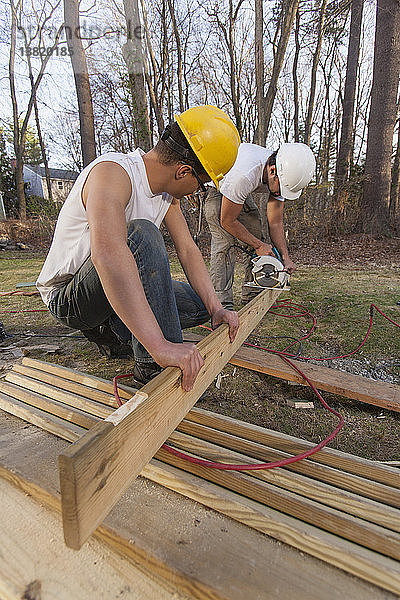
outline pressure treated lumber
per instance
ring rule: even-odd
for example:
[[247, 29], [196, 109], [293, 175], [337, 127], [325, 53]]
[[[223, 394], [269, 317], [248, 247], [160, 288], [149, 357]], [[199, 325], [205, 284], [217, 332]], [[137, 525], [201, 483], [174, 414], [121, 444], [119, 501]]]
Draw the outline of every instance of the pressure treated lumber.
[[[294, 364], [305, 374], [318, 389], [383, 408], [400, 412], [400, 386], [380, 381], [375, 381], [361, 376], [355, 375], [335, 369], [291, 359]], [[235, 354], [229, 362], [230, 364], [259, 372], [290, 381], [303, 384], [305, 383], [304, 379], [292, 368], [278, 356], [261, 350], [242, 346]], [[196, 341], [200, 340], [203, 336], [191, 334], [186, 334], [185, 339]]]
[[[258, 512], [257, 510], [256, 517], [252, 516], [250, 519], [252, 521], [255, 528], [270, 534], [277, 538], [292, 544], [300, 549], [307, 551], [307, 543], [310, 546], [309, 553], [318, 557], [318, 553], [323, 560], [327, 560], [333, 564], [337, 564], [337, 566], [350, 564], [350, 568], [345, 569], [362, 577], [364, 572], [370, 572], [370, 581], [372, 574], [375, 578], [374, 582], [378, 582], [378, 585], [382, 585], [382, 581], [385, 581], [384, 588], [392, 590], [396, 585], [393, 581], [393, 577], [389, 575], [386, 568], [388, 564], [390, 564], [390, 559], [386, 559], [382, 556], [371, 552], [371, 559], [370, 563], [366, 562], [364, 552], [370, 552], [364, 548], [361, 548], [350, 544], [350, 549], [354, 546], [355, 550], [350, 551], [350, 561], [348, 556], [343, 554], [344, 549], [340, 545], [344, 543], [350, 543], [333, 536], [331, 537], [337, 542], [332, 548], [326, 547], [325, 549], [323, 542], [321, 548], [321, 540], [317, 543], [316, 539], [321, 535], [330, 535], [324, 533], [324, 532], [314, 528], [317, 536], [311, 536], [309, 540], [307, 536], [304, 536], [304, 527], [313, 527], [291, 517], [277, 513], [282, 519], [293, 519], [292, 527], [287, 530], [286, 521], [283, 522], [283, 526], [279, 523], [277, 523], [275, 517], [271, 522], [271, 517], [264, 519], [264, 523], [260, 522], [259, 510]], [[241, 509], [233, 511], [233, 513], [228, 515], [235, 519], [235, 512], [237, 520], [240, 520], [250, 526], [248, 513], [249, 512], [246, 508], [246, 503], [253, 502], [245, 498], [240, 500], [245, 502], [245, 509], [241, 504]], [[57, 433], [58, 435], [62, 434], [65, 439], [75, 439], [74, 432], [70, 433], [69, 430], [72, 424], [65, 422], [63, 432], [58, 428]], [[199, 489], [200, 499], [197, 500], [201, 502], [202, 491], [202, 487], [209, 484], [203, 480], [199, 479], [199, 483], [197, 487]], [[220, 497], [218, 502], [220, 506], [220, 513], [229, 514], [229, 507], [226, 513], [224, 511], [225, 503]], [[203, 499], [203, 503], [208, 506], [215, 508], [212, 503], [215, 501], [212, 498], [207, 505], [207, 496], [205, 495]], [[266, 510], [269, 511], [273, 511], [273, 509], [264, 506], [258, 503], [253, 503], [260, 507], [261, 512]], [[179, 443], [179, 434], [175, 433], [171, 436], [171, 440]], [[201, 431], [203, 436], [205, 430], [210, 429], [203, 426], [198, 426], [197, 434]], [[385, 563], [386, 565], [381, 574], [381, 560], [389, 560], [389, 563]], [[331, 469], [320, 465], [315, 464], [310, 466], [317, 468]], [[220, 491], [220, 493], [224, 493], [221, 487], [216, 486], [216, 489]], [[29, 421], [29, 409], [25, 417]], [[335, 551], [338, 542], [340, 549], [339, 551]], [[155, 478], [150, 476], [149, 478], [155, 481], [157, 480]], [[181, 472], [179, 476], [181, 477], [186, 475]], [[193, 423], [189, 423], [190, 426], [197, 426]], [[289, 477], [289, 486], [292, 483]], [[252, 462], [246, 457], [245, 457], [247, 461]], [[166, 464], [164, 468], [169, 468]], [[172, 485], [170, 489], [175, 489]], [[288, 539], [283, 539], [286, 535]], [[194, 440], [197, 444], [199, 441]], [[12, 406], [11, 406], [11, 413], [13, 408]], [[280, 475], [278, 479], [282, 479]], [[145, 476], [148, 476], [145, 471]], [[216, 432], [221, 434], [223, 432]], [[275, 470], [274, 473], [279, 472]], [[281, 484], [285, 482], [280, 481]], [[389, 567], [389, 574], [391, 569]], [[186, 444], [190, 447], [189, 443]], [[246, 440], [242, 440], [244, 443]], [[189, 474], [187, 477], [191, 477]], [[355, 557], [353, 555], [355, 551]], [[377, 564], [379, 568], [377, 569]], [[366, 483], [369, 483], [365, 480]]]
[[[340, 489], [346, 490], [367, 498], [395, 507], [400, 509], [400, 490], [354, 474], [345, 472], [338, 469], [311, 461], [307, 459], [292, 463], [285, 466], [285, 470], [293, 471], [308, 476], [312, 479], [331, 484]], [[177, 426], [177, 431], [183, 432], [204, 440], [216, 443], [223, 447], [243, 453], [250, 457], [258, 459], [264, 462], [271, 462], [285, 459], [294, 455], [252, 441], [245, 438], [190, 421], [186, 418]], [[191, 413], [195, 414], [196, 409], [192, 409]]]
[[398, 562], [334, 535], [266, 506], [191, 474], [153, 459], [142, 471], [143, 476], [178, 493], [190, 498], [229, 517], [279, 540], [348, 572], [397, 594], [400, 594], [400, 570]]
[[[339, 451], [326, 447], [305, 461], [286, 466], [291, 470], [298, 470], [314, 477], [317, 472], [322, 474], [320, 479], [379, 501], [386, 498], [388, 503], [398, 507], [398, 495], [392, 487], [400, 488], [399, 474], [396, 469]], [[236, 439], [252, 440], [255, 444], [259, 442], [266, 448], [271, 447], [269, 460], [275, 460], [302, 452], [312, 447], [313, 443], [290, 436], [202, 409], [192, 408], [178, 427], [183, 432], [192, 433], [196, 424], [207, 427], [210, 433], [213, 428], [220, 436], [220, 440], [224, 439], [224, 435], [234, 435]], [[59, 386], [67, 379], [81, 384], [79, 396], [86, 402], [85, 396], [91, 398], [92, 391], [86, 387], [104, 390], [108, 405], [116, 401], [107, 394], [113, 394], [113, 385], [109, 381], [57, 365], [29, 358], [23, 358], [22, 363], [35, 369], [37, 373], [35, 377], [40, 381], [42, 371], [63, 378], [55, 380]], [[119, 384], [120, 397], [128, 400], [137, 390], [128, 386]], [[309, 461], [321, 463], [321, 468], [312, 466], [313, 472], [312, 476], [309, 470]], [[17, 362], [12, 370], [21, 369]], [[241, 447], [231, 447], [241, 452]], [[105, 409], [110, 415], [111, 408]], [[338, 471], [340, 480], [335, 478]], [[255, 454], [253, 458], [263, 458]], [[206, 438], [214, 442], [215, 438]], [[322, 471], [323, 464], [327, 467]], [[322, 477], [325, 472], [326, 480]], [[372, 483], [368, 485], [368, 478]], [[355, 477], [348, 475], [353, 473]]]
[[[198, 423], [260, 443], [266, 446], [271, 446], [293, 455], [299, 454], [313, 447], [313, 443], [278, 432], [240, 421], [227, 416], [200, 409], [195, 408], [187, 414], [186, 419]], [[327, 447], [306, 459], [341, 469], [348, 472], [353, 473], [374, 481], [400, 489], [400, 479], [398, 471], [394, 468], [372, 462], [368, 460]]]
[[[22, 360], [22, 365], [46, 372], [61, 378], [81, 384], [87, 387], [99, 390], [111, 395], [107, 400], [116, 408], [118, 407], [113, 395], [113, 386], [110, 381], [73, 369], [55, 364], [28, 357], [24, 357]], [[119, 383], [119, 394], [122, 399], [129, 399], [133, 394], [133, 390], [125, 391], [128, 387]]]
[[190, 409], [279, 296], [282, 290], [264, 290], [239, 312], [240, 326], [234, 342], [230, 343], [227, 325], [222, 325], [198, 344], [198, 348], [204, 359], [204, 365], [191, 391], [185, 393], [180, 384], [181, 371], [177, 368], [169, 367], [142, 388], [142, 392], [148, 394], [148, 398], [139, 405], [116, 426], [105, 422], [97, 424], [80, 440], [59, 457], [64, 532], [66, 543], [70, 548], [79, 549], [103, 519], [137, 475]]
[[[339, 600], [343, 598], [354, 600], [395, 600], [394, 592], [383, 591], [396, 586], [396, 565], [394, 561], [356, 547], [354, 560], [349, 560], [350, 567], [360, 570], [375, 581], [375, 586], [310, 556], [302, 554], [287, 544], [277, 543], [274, 539], [173, 492], [138, 477], [105, 521], [95, 532], [95, 536], [132, 563], [154, 577], [177, 586], [193, 600], [243, 600], [243, 598], [277, 600], [293, 598], [300, 600]], [[58, 510], [60, 505], [58, 479], [55, 458], [66, 446], [65, 442], [36, 428], [27, 428], [25, 423], [0, 411], [0, 475], [43, 504]], [[275, 525], [271, 517], [271, 531], [296, 543], [313, 546], [328, 560], [331, 556], [339, 560], [342, 552], [344, 566], [345, 547], [335, 546], [330, 551], [328, 542], [318, 541], [318, 529], [315, 539], [303, 530], [306, 525], [299, 522], [297, 531], [284, 523]], [[199, 490], [208, 483], [199, 480]], [[226, 506], [226, 499], [222, 498], [221, 507]], [[235, 495], [237, 501], [241, 501], [240, 495]], [[140, 519], [131, 518], [140, 513]]]
[[[73, 393], [79, 396], [82, 392], [82, 386], [78, 383], [54, 375], [48, 372], [35, 370], [23, 365], [16, 363], [13, 368], [13, 371], [20, 374], [35, 378], [35, 373], [40, 372], [40, 381], [47, 384], [54, 386]], [[94, 389], [89, 390], [90, 398], [100, 403], [115, 407], [115, 397], [104, 391]]]
[[385, 528], [364, 521], [313, 501], [277, 487], [265, 482], [257, 480], [241, 472], [227, 471], [219, 471], [186, 461], [171, 454], [162, 448], [157, 453], [157, 459], [236, 492], [244, 495], [249, 498], [278, 510], [284, 510], [285, 513], [325, 530], [338, 534], [345, 538], [353, 541], [395, 559], [400, 561], [400, 535]]
[[[311, 479], [295, 473], [288, 472], [281, 468], [276, 468], [271, 470], [262, 470], [244, 471], [243, 473], [250, 477], [254, 477], [278, 487], [319, 503], [390, 529], [400, 533], [400, 510], [359, 496], [353, 493], [347, 492], [326, 484], [315, 479]], [[218, 445], [174, 431], [168, 439], [168, 443], [183, 451], [203, 459], [231, 464], [258, 464], [262, 461], [252, 459], [244, 454], [223, 448]], [[307, 515], [304, 520], [308, 520], [311, 515]], [[218, 477], [219, 471], [214, 471]], [[340, 531], [340, 526], [334, 532]]]
[[53, 407], [54, 411], [58, 406], [61, 418], [68, 418], [63, 410], [67, 406], [71, 408], [77, 414], [81, 413], [85, 418], [91, 420], [87, 426], [83, 423], [78, 423], [84, 427], [89, 428], [95, 424], [96, 419], [91, 419], [92, 415], [102, 418], [106, 418], [111, 413], [113, 409], [98, 404], [79, 396], [66, 392], [54, 387], [26, 377], [23, 377], [11, 370], [7, 375], [4, 382], [0, 381], [0, 391], [1, 391], [34, 406], [47, 410], [46, 406]]

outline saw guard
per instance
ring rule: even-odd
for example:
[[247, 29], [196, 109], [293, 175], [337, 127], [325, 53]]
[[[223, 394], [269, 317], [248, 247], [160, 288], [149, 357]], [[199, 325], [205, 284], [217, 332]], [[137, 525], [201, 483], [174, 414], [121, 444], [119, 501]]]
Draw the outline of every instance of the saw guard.
[[[254, 265], [252, 271], [253, 281], [250, 285], [263, 288], [271, 288], [284, 287], [288, 281], [288, 274], [284, 271], [284, 267], [281, 261], [274, 257], [269, 255], [267, 256], [262, 256], [251, 259]], [[266, 269], [267, 266], [272, 267], [272, 271], [267, 278], [268, 273]]]

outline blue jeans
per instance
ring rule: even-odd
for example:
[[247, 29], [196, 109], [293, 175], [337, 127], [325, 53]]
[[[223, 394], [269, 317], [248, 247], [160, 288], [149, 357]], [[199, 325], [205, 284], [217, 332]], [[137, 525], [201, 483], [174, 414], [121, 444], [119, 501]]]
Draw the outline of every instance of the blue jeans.
[[[204, 323], [211, 318], [202, 301], [195, 291], [186, 283], [172, 280], [168, 257], [163, 238], [158, 228], [152, 222], [142, 219], [137, 219], [129, 222], [127, 244], [135, 259], [146, 297], [165, 338], [171, 342], [182, 343], [182, 329], [193, 327]], [[58, 321], [74, 329], [85, 330], [94, 328], [106, 322], [121, 341], [132, 345], [134, 356], [137, 362], [153, 362], [152, 357], [131, 333], [115, 312], [108, 301], [96, 270], [90, 256], [69, 282], [57, 290], [49, 305], [49, 310]]]

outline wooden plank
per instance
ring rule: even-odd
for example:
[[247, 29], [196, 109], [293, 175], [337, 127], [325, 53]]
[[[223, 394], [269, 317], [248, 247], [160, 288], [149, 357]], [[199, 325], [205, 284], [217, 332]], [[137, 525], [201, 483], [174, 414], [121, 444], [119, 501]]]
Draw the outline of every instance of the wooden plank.
[[0, 391], [13, 399], [17, 399], [24, 403], [42, 410], [46, 412], [80, 426], [86, 429], [88, 429], [97, 423], [99, 419], [87, 413], [57, 401], [50, 399], [7, 382], [0, 381]]
[[[345, 397], [391, 410], [400, 412], [400, 386], [370, 379], [331, 368], [291, 359], [294, 364], [303, 371], [306, 375], [319, 390], [327, 391]], [[261, 350], [247, 347], [241, 347], [229, 362], [233, 365], [256, 371], [293, 382], [304, 384], [304, 379], [293, 369], [278, 356]], [[185, 339], [198, 342], [202, 336], [189, 333], [185, 335]]]
[[[22, 375], [12, 370], [6, 374], [5, 381], [30, 391], [39, 393], [52, 399], [61, 402], [77, 409], [83, 410], [88, 413], [103, 419], [113, 412], [114, 408], [86, 398], [82, 394], [86, 392], [82, 389], [81, 394], [71, 393], [53, 385], [43, 383], [41, 379], [35, 379], [26, 375]], [[40, 377], [36, 373], [34, 377]], [[63, 382], [56, 382], [61, 385]]]
[[[281, 468], [276, 468], [272, 470], [244, 471], [248, 476], [256, 478], [322, 504], [390, 529], [400, 533], [400, 511], [383, 503], [373, 501], [299, 474], [288, 472]], [[207, 460], [232, 464], [257, 464], [261, 462], [245, 455], [179, 432], [174, 431], [168, 440], [172, 445], [183, 451]], [[281, 509], [285, 513], [284, 504]]]
[[308, 524], [226, 489], [153, 459], [142, 471], [143, 476], [153, 481], [246, 525], [318, 558], [358, 577], [400, 595], [400, 571], [398, 562]]
[[181, 371], [170, 366], [141, 389], [149, 397], [140, 404], [117, 425], [103, 422], [95, 426], [79, 441], [60, 455], [59, 460], [65, 541], [70, 548], [79, 549], [146, 464], [190, 409], [279, 296], [282, 290], [264, 290], [239, 312], [240, 323], [235, 342], [229, 343], [228, 325], [222, 325], [198, 344], [198, 348], [205, 362], [191, 392], [184, 392], [180, 384]]
[[133, 600], [155, 599], [160, 600], [176, 600], [178, 590], [168, 591], [152, 578], [142, 572], [123, 557], [99, 540], [95, 540], [79, 554], [65, 547], [63, 540], [60, 515], [34, 500], [31, 495], [19, 490], [4, 479], [0, 479], [0, 498], [1, 510], [0, 529], [1, 549], [0, 572], [0, 599], [5, 600], [48, 600], [52, 599], [63, 600], [108, 600], [117, 598]]
[[[108, 380], [104, 379], [82, 372], [59, 365], [26, 357], [22, 359], [22, 365], [49, 373], [54, 375], [83, 385], [87, 387], [99, 390], [107, 393], [113, 395], [113, 384]], [[124, 385], [118, 384], [120, 391], [120, 397], [124, 399], [128, 399], [134, 394], [134, 389]], [[114, 406], [117, 407], [116, 401]]]
[[157, 459], [224, 487], [278, 510], [283, 510], [287, 514], [335, 534], [340, 533], [342, 537], [400, 561], [400, 534], [341, 512], [313, 501], [254, 478], [241, 472], [227, 471], [219, 471], [186, 461], [172, 454], [161, 448], [157, 453]]
[[[199, 600], [240, 600], [244, 598], [278, 600], [293, 598], [300, 600], [318, 600], [335, 597], [356, 600], [395, 600], [395, 596], [375, 586], [385, 587], [385, 577], [389, 579], [390, 570], [383, 570], [382, 586], [379, 582], [380, 559], [387, 565], [392, 562], [376, 554], [377, 573], [371, 572], [371, 577], [376, 577], [377, 583], [373, 585], [309, 556], [300, 553], [286, 544], [277, 543], [274, 539], [190, 500], [142, 479], [138, 478], [95, 534], [130, 562], [164, 581], [179, 587], [181, 592]], [[60, 508], [58, 476], [54, 459], [67, 444], [39, 429], [28, 428], [20, 421], [0, 411], [0, 477], [10, 478], [12, 483], [44, 504]], [[131, 518], [139, 513], [140, 519]], [[287, 537], [292, 537], [289, 527]], [[329, 550], [325, 559], [331, 558]], [[325, 548], [321, 542], [321, 553]]]
[[0, 392], [0, 409], [1, 409], [45, 430], [53, 434], [69, 441], [74, 442], [81, 438], [83, 434], [86, 430], [78, 426], [63, 420], [56, 416], [45, 413], [41, 410], [31, 406], [27, 407], [24, 403], [10, 397]]
[[[195, 408], [186, 415], [187, 420], [202, 424], [267, 446], [273, 447], [293, 455], [301, 453], [313, 447], [314, 443], [281, 433], [237, 420], [227, 416], [214, 413], [200, 409]], [[387, 485], [400, 489], [400, 480], [398, 471], [394, 468], [384, 465], [330, 448], [326, 447], [307, 459], [316, 462], [334, 467], [378, 482]]]
[[[316, 480], [331, 484], [340, 489], [346, 490], [357, 494], [395, 507], [400, 509], [400, 490], [338, 469], [308, 460], [302, 460], [285, 466], [284, 469], [300, 473]], [[256, 458], [265, 462], [270, 461], [276, 461], [288, 458], [293, 455], [243, 438], [190, 421], [186, 418], [178, 425], [177, 430], [211, 442], [217, 443], [221, 446], [246, 454], [250, 457]], [[191, 412], [197, 410], [193, 408]]]
[[[171, 478], [170, 467], [158, 462], [159, 466], [155, 467], [151, 464], [146, 467], [142, 475], [206, 505], [243, 523], [276, 538], [347, 571], [392, 591], [397, 592], [400, 588], [398, 566], [395, 562], [308, 525], [274, 510], [215, 486], [216, 498], [209, 491], [213, 485], [196, 478], [196, 484], [187, 486], [187, 480], [195, 477], [173, 469], [174, 474], [172, 481], [179, 481], [178, 485], [171, 484]], [[236, 499], [232, 506], [231, 497]], [[40, 493], [40, 502], [44, 501]], [[67, 430], [69, 424], [65, 423]]]
[[95, 401], [115, 408], [116, 404], [114, 396], [106, 392], [99, 390], [85, 387], [80, 384], [70, 380], [65, 379], [48, 372], [36, 370], [21, 364], [15, 363], [12, 371], [33, 378], [37, 378], [41, 381], [48, 384], [73, 393], [78, 395], [82, 395]]

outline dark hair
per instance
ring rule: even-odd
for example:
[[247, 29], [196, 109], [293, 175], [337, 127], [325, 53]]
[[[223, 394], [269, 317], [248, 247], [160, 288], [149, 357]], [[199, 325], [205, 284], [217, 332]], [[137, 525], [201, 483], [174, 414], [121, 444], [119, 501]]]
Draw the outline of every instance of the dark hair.
[[276, 150], [268, 157], [267, 164], [270, 166], [275, 166], [276, 164], [276, 158], [278, 150]]
[[[170, 165], [178, 163], [186, 164], [194, 168], [199, 175], [201, 176], [208, 175], [203, 166], [191, 148], [189, 143], [180, 128], [177, 122], [173, 122], [165, 128], [169, 135], [165, 141], [161, 137], [155, 146], [154, 149], [158, 154], [160, 162], [165, 165]], [[172, 139], [172, 145], [174, 141], [185, 149], [185, 156], [174, 149], [168, 144], [168, 137]]]

